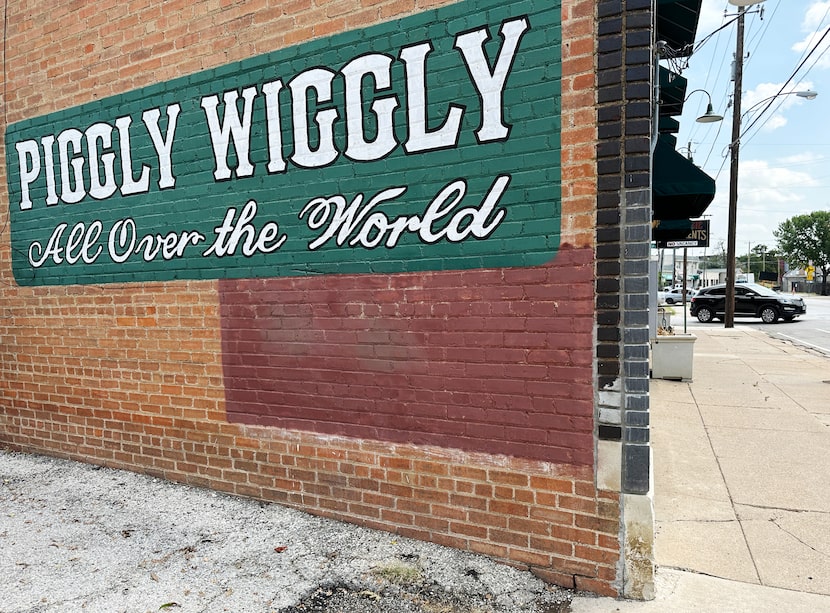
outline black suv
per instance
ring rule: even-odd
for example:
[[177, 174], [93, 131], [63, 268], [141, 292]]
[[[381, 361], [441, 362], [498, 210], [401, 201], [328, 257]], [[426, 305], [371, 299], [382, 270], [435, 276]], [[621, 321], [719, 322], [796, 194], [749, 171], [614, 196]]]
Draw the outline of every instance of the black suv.
[[[775, 323], [780, 317], [789, 322], [799, 315], [806, 314], [806, 307], [802, 298], [783, 295], [759, 284], [749, 283], [736, 283], [735, 288], [735, 317], [759, 317], [766, 323]], [[706, 323], [723, 318], [725, 311], [726, 284], [720, 284], [701, 289], [691, 300], [690, 314], [696, 316], [700, 322]]]

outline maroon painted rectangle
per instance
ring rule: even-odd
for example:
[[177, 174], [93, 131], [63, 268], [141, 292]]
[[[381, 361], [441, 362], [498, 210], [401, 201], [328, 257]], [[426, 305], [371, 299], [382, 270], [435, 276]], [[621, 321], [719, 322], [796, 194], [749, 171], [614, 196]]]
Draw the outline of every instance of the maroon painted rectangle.
[[228, 420], [235, 422], [342, 435], [358, 438], [432, 445], [576, 464], [591, 464], [593, 453], [592, 351], [593, 293], [580, 290], [593, 284], [592, 251], [565, 248], [551, 265], [534, 269], [280, 279], [224, 280], [220, 282], [223, 359]]

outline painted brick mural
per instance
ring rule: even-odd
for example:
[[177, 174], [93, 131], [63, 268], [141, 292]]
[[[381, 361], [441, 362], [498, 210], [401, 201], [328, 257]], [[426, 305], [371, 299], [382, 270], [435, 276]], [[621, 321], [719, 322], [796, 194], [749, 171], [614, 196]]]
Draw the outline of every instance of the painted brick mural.
[[241, 278], [534, 265], [552, 260], [559, 245], [560, 200], [559, 143], [560, 18], [558, 5], [511, 3], [489, 0], [465, 2], [291, 47], [14, 124], [6, 132], [14, 274], [20, 285], [95, 283], [211, 278]]
[[4, 181], [0, 346], [0, 444], [118, 467], [298, 507], [321, 514], [490, 555], [529, 568], [551, 582], [612, 594], [619, 592], [619, 494], [596, 489], [594, 455], [596, 134], [595, 3], [530, 0], [190, 0], [81, 3], [36, 0], [7, 7]]

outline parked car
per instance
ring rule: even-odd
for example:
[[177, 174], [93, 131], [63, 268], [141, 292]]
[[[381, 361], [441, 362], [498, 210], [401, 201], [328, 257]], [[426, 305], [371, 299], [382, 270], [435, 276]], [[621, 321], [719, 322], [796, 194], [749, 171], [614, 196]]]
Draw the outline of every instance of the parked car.
[[[668, 287], [663, 290], [658, 292], [658, 303], [664, 303], [668, 304], [683, 303], [683, 291], [682, 287], [676, 287]], [[686, 300], [688, 301], [695, 295], [696, 291], [686, 288]]]
[[[761, 285], [753, 283], [735, 283], [735, 309], [734, 316], [739, 317], [759, 317], [766, 323], [775, 323], [780, 317], [789, 322], [798, 316], [806, 313], [806, 306], [802, 298], [784, 295]], [[700, 289], [691, 301], [690, 314], [703, 323], [707, 323], [717, 319], [722, 319], [725, 313], [726, 285], [720, 284]]]

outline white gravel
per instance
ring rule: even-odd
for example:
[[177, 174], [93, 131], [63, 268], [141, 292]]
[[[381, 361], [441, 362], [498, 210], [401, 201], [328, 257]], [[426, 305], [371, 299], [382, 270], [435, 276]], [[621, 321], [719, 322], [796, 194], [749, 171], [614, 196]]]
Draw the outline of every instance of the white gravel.
[[[138, 612], [153, 611], [200, 612], [389, 611], [530, 613], [567, 612], [572, 593], [550, 587], [531, 574], [476, 555], [317, 517], [284, 507], [181, 485], [139, 474], [35, 455], [0, 450], [0, 601], [0, 612]], [[329, 596], [351, 596], [354, 604], [348, 605], [324, 605]]]

